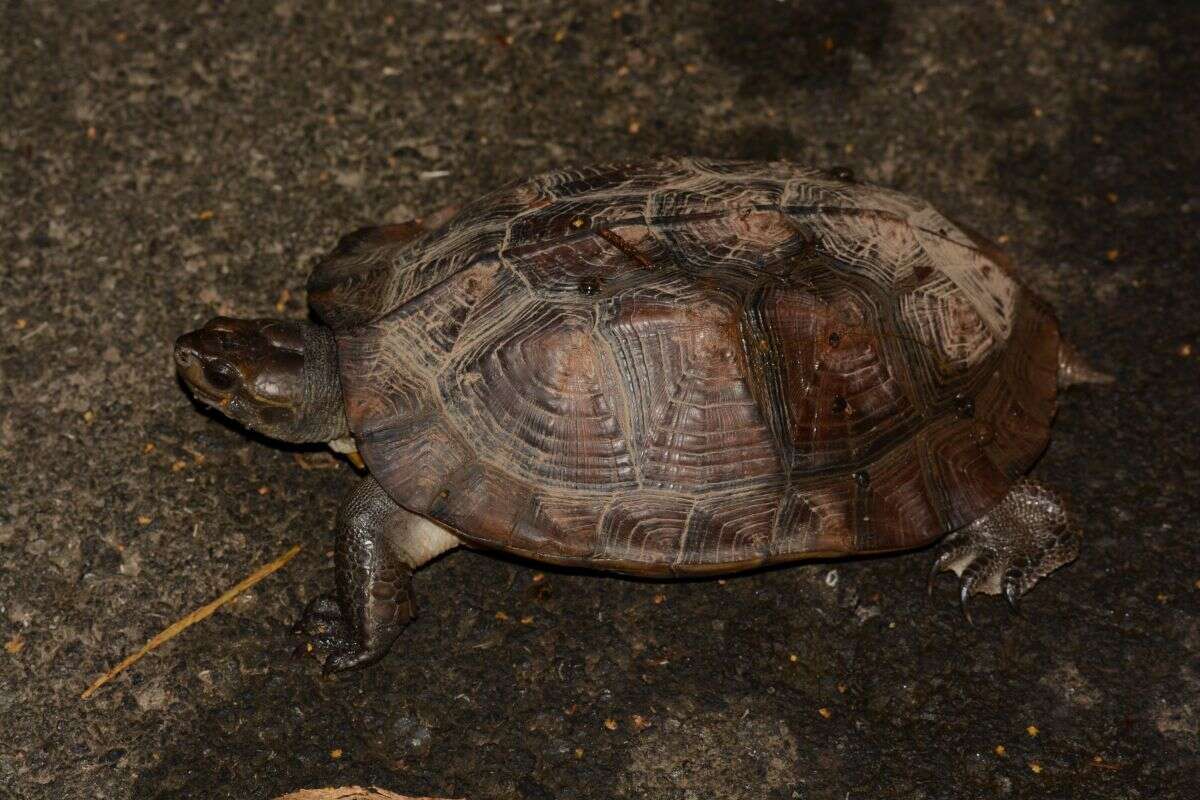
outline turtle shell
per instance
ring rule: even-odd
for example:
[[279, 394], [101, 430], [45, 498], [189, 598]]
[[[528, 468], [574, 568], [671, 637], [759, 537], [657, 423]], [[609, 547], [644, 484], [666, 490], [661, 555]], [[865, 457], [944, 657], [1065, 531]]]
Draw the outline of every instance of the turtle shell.
[[549, 561], [645, 574], [714, 573], [796, 558], [894, 550], [922, 545], [983, 515], [1044, 450], [1055, 407], [1058, 329], [1051, 310], [1020, 283], [1004, 257], [987, 242], [913, 197], [790, 164], [677, 159], [564, 170], [527, 179], [485, 197], [430, 232], [408, 225], [369, 229], [344, 239], [309, 280], [310, 303], [336, 334], [349, 422], [370, 471], [399, 504], [450, 527], [467, 541]]

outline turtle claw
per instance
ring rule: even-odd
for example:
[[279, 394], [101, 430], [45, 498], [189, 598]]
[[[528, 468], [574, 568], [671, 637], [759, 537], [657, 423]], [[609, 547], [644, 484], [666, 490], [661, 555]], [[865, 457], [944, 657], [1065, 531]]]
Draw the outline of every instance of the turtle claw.
[[[305, 637], [293, 652], [298, 656], [312, 655], [322, 661], [322, 672], [326, 675], [372, 664], [385, 655], [399, 629], [385, 631], [382, 627], [374, 635], [360, 636], [355, 626], [347, 619], [338, 600], [331, 595], [323, 595], [310, 602], [301, 618], [293, 627], [294, 634]], [[405, 620], [412, 615], [405, 613]]]
[[318, 635], [335, 626], [345, 625], [340, 606], [332, 595], [323, 595], [315, 598], [307, 605], [300, 619], [292, 627], [292, 634], [297, 635]]
[[1019, 601], [1021, 594], [1022, 574], [1020, 570], [1014, 568], [1007, 571], [1003, 578], [1003, 593], [1010, 608], [1015, 615], [1021, 616]]
[[1081, 539], [1079, 531], [1071, 526], [1059, 497], [1049, 490], [1029, 480], [1023, 480], [1014, 486], [1002, 501], [987, 514], [948, 537], [947, 542], [952, 544], [933, 562], [928, 581], [930, 592], [937, 574], [943, 571], [953, 571], [960, 579], [959, 601], [965, 618], [971, 622], [967, 599], [976, 594], [1002, 594], [1015, 614], [1020, 615], [1019, 599], [1041, 579], [1059, 567], [1071, 562], [1078, 555]]
[[301, 618], [292, 628], [294, 634], [306, 637], [295, 649], [294, 654], [298, 656], [311, 655], [324, 658], [325, 670], [328, 675], [330, 662], [342, 654], [354, 652], [359, 649], [352, 634], [352, 627], [347, 621], [337, 600], [332, 595], [324, 595], [316, 598], [308, 604]]
[[300, 618], [292, 627], [293, 634], [300, 635], [318, 636], [327, 634], [335, 630], [340, 631], [345, 628], [346, 623], [337, 600], [331, 595], [322, 595], [309, 602]]
[[368, 648], [348, 647], [338, 652], [329, 654], [322, 667], [323, 676], [329, 676], [333, 674], [370, 665], [382, 658], [388, 651], [387, 647], [372, 650]]
[[294, 648], [292, 656], [299, 658], [311, 656], [319, 659], [323, 656], [326, 667], [335, 654], [355, 650], [355, 644], [339, 636], [333, 635], [311, 637], [306, 639]]
[[961, 581], [959, 599], [962, 612], [966, 620], [969, 625], [973, 624], [968, 605], [968, 601], [972, 593], [974, 582], [974, 578], [969, 576]]
[[941, 554], [933, 563], [927, 577], [927, 596], [933, 596], [934, 584], [938, 574], [945, 569], [947, 564], [951, 559], [953, 551], [946, 551]]

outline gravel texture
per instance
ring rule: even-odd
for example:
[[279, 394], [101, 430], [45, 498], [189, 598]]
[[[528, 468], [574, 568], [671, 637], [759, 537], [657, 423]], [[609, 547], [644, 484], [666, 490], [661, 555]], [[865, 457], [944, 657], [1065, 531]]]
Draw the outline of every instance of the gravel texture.
[[[479, 798], [1193, 798], [1200, 794], [1200, 559], [1197, 546], [1200, 355], [1200, 12], [1196, 3], [745, 0], [741, 2], [215, 2], [56, 3], [8, 1], [0, 12], [0, 651], [0, 798], [267, 798], [307, 787], [372, 784], [405, 794]], [[724, 580], [659, 583], [548, 569], [493, 555], [457, 552], [417, 574], [421, 615], [381, 665], [327, 681], [308, 659], [293, 659], [287, 627], [305, 600], [332, 585], [331, 520], [356, 476], [348, 465], [303, 470], [289, 451], [204, 415], [177, 386], [169, 359], [172, 338], [215, 314], [304, 316], [304, 277], [341, 232], [466, 201], [513, 177], [561, 165], [662, 152], [851, 165], [861, 177], [933, 199], [943, 211], [1001, 240], [1060, 312], [1066, 334], [1119, 384], [1067, 395], [1037, 476], [1067, 492], [1086, 530], [1083, 556], [1028, 595], [1019, 619], [994, 598], [980, 600], [965, 625], [946, 577], [929, 599], [922, 588], [932, 552], [770, 570]], [[289, 565], [83, 702], [78, 694], [101, 671], [296, 542], [305, 548]]]

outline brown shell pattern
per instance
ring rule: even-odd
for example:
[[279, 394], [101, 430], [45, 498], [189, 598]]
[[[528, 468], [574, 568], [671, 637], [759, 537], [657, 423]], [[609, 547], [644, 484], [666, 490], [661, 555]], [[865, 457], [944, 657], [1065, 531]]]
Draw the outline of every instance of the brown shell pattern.
[[348, 236], [311, 277], [309, 302], [337, 334], [349, 417], [366, 464], [400, 504], [456, 529], [466, 540], [554, 562], [658, 575], [724, 571], [810, 556], [886, 551], [921, 545], [984, 514], [1034, 462], [1046, 444], [1055, 402], [1058, 331], [1051, 311], [1018, 282], [1002, 254], [918, 199], [789, 164], [678, 159], [567, 170], [530, 178], [477, 201], [434, 232], [394, 225]]

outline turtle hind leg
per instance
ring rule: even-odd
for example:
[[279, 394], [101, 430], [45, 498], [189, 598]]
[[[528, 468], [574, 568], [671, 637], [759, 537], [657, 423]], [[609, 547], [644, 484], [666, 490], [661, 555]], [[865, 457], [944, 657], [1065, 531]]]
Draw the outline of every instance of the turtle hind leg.
[[338, 515], [336, 555], [338, 594], [319, 597], [309, 604], [293, 631], [307, 638], [301, 648], [325, 657], [324, 670], [327, 674], [365, 666], [381, 659], [416, 612], [411, 585], [412, 571], [459, 543], [455, 536], [397, 505], [371, 476], [362, 480], [343, 504]]
[[1039, 580], [1077, 557], [1082, 539], [1081, 531], [1072, 524], [1061, 498], [1053, 491], [1028, 478], [1015, 484], [1001, 502], [984, 516], [947, 537], [946, 548], [934, 562], [929, 577], [929, 591], [939, 571], [953, 571], [960, 579], [960, 599], [965, 617], [970, 621], [967, 601], [974, 594], [1003, 594], [1015, 611], [1020, 596], [1031, 589]]

